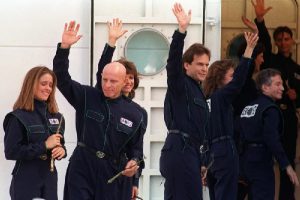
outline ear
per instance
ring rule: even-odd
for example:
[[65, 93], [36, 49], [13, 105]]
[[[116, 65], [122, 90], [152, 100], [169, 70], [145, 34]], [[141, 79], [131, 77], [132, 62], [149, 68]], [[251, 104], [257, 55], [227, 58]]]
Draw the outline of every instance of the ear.
[[269, 88], [270, 87], [265, 84], [263, 84], [262, 87], [262, 92], [264, 93], [268, 93], [269, 89]]
[[187, 70], [189, 67], [189, 65], [186, 61], [183, 65], [185, 70]]

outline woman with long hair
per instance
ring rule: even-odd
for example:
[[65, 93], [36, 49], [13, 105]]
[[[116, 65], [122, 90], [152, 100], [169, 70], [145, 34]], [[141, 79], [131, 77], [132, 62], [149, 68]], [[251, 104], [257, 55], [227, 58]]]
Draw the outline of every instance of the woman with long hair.
[[213, 161], [212, 165], [208, 172], [208, 184], [210, 192], [210, 198], [220, 200], [236, 200], [238, 176], [238, 156], [233, 138], [233, 114], [232, 103], [242, 88], [248, 73], [249, 67], [252, 61], [251, 56], [258, 39], [257, 35], [252, 33], [247, 32], [244, 34], [247, 44], [243, 57], [235, 71], [235, 63], [231, 60], [224, 60], [216, 61], [209, 67], [207, 76], [203, 84], [203, 90], [208, 102], [210, 113], [209, 132], [210, 156]]
[[43, 66], [37, 66], [28, 71], [26, 75], [18, 98], [13, 107], [13, 111], [7, 114], [4, 120], [3, 125], [5, 133], [4, 139], [5, 155], [6, 159], [16, 161], [12, 174], [12, 179], [10, 189], [11, 200], [30, 200], [34, 198], [41, 198], [54, 200], [58, 199], [57, 194], [57, 172], [54, 164], [54, 160], [60, 160], [66, 156], [66, 151], [63, 138], [65, 124], [62, 116], [58, 111], [58, 107], [55, 98], [55, 90], [57, 81], [54, 72]]

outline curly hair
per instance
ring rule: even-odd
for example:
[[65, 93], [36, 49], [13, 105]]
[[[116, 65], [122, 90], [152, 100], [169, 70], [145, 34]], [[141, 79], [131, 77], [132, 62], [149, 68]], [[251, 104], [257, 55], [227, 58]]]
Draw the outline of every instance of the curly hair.
[[204, 94], [206, 97], [210, 97], [214, 91], [215, 92], [218, 89], [223, 87], [224, 86], [223, 82], [225, 75], [230, 68], [235, 68], [235, 63], [233, 60], [229, 59], [225, 59], [223, 60], [215, 61], [215, 62], [211, 64], [212, 65], [208, 68], [208, 72], [206, 77], [203, 83], [203, 90]]

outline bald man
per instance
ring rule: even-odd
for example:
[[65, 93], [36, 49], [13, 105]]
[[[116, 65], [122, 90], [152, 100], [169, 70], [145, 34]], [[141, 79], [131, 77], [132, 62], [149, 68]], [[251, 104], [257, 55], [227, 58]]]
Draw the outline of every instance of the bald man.
[[[143, 159], [143, 137], [146, 128], [144, 116], [139, 106], [126, 97], [121, 94], [121, 90], [125, 83], [126, 69], [122, 64], [115, 62], [106, 65], [101, 75], [101, 88], [100, 90], [90, 86], [86, 86], [72, 80], [68, 71], [69, 65], [68, 57], [71, 46], [79, 40], [81, 36], [77, 34], [79, 29], [79, 25], [72, 21], [65, 25], [61, 43], [59, 43], [53, 63], [53, 70], [56, 74], [58, 83], [57, 87], [68, 101], [76, 110], [76, 115], [77, 145], [70, 159], [65, 180], [64, 200], [127, 200], [131, 199], [131, 178], [138, 170], [140, 161]], [[121, 170], [123, 175], [111, 183], [107, 181]]]

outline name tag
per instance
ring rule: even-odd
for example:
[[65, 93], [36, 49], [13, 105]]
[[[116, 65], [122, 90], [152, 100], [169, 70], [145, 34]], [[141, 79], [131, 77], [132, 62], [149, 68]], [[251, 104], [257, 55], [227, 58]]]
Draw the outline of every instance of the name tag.
[[59, 124], [59, 120], [55, 118], [51, 118], [53, 119], [49, 119], [50, 124]]
[[133, 123], [133, 122], [129, 120], [122, 117], [120, 119], [120, 123], [121, 123], [129, 127], [132, 127]]

